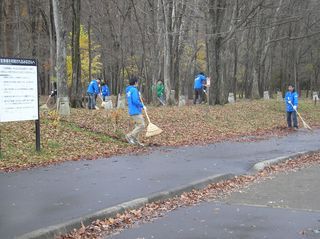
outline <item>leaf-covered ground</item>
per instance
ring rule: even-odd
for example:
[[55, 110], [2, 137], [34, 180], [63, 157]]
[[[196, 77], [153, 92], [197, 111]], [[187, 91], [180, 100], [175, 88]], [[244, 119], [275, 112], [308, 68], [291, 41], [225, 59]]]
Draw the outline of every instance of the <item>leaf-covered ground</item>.
[[[143, 151], [144, 149], [128, 145], [124, 140], [124, 136], [134, 125], [130, 120], [125, 110], [106, 111], [102, 110], [91, 111], [84, 109], [74, 109], [70, 118], [61, 118], [54, 112], [41, 112], [41, 144], [42, 150], [39, 154], [35, 152], [34, 122], [27, 122], [1, 123], [0, 128], [1, 145], [0, 166], [0, 171], [10, 171], [69, 160], [94, 159], [120, 154]], [[285, 116], [283, 102], [278, 102], [274, 100], [266, 101], [244, 101], [231, 105], [209, 107], [205, 105], [178, 107], [149, 107], [149, 113], [152, 121], [165, 131], [160, 135], [149, 139], [141, 139], [146, 144], [152, 146], [172, 146], [209, 143], [225, 140], [249, 140], [271, 136], [283, 135], [288, 133], [285, 127]], [[300, 106], [301, 113], [310, 125], [317, 127], [320, 123], [320, 105], [315, 105], [310, 101], [301, 101]]]

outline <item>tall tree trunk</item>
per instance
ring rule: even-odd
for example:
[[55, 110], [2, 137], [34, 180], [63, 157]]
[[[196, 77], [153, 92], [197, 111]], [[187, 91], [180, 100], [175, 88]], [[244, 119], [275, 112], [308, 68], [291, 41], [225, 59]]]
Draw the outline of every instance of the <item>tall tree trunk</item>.
[[59, 114], [64, 115], [70, 115], [69, 102], [68, 94], [67, 77], [66, 56], [67, 42], [67, 34], [66, 27], [65, 14], [64, 10], [66, 9], [65, 2], [64, 0], [53, 0], [53, 10], [55, 26], [57, 39], [56, 67], [57, 73], [57, 89], [58, 103], [57, 105]]
[[208, 6], [209, 12], [208, 16], [209, 24], [209, 31], [210, 35], [208, 47], [209, 52], [210, 72], [211, 79], [213, 79], [213, 83], [210, 87], [210, 91], [209, 104], [213, 105], [214, 104], [225, 104], [227, 101], [224, 85], [226, 80], [223, 76], [223, 71], [221, 67], [222, 63], [222, 53], [223, 49], [222, 42], [222, 38], [220, 34], [225, 13], [226, 5], [226, 0], [209, 0], [209, 4]]
[[89, 62], [88, 60], [89, 67], [88, 65], [89, 69], [89, 83], [91, 82], [92, 78], [92, 57], [91, 40], [91, 25], [92, 17], [90, 14], [88, 22], [88, 54], [89, 60], [88, 58]]
[[31, 19], [31, 35], [32, 51], [32, 55], [35, 59], [37, 55], [37, 47], [38, 43], [37, 34], [38, 13], [38, 7], [39, 7], [35, 0], [29, 0], [29, 15]]
[[[4, 32], [4, 16], [3, 18], [4, 12], [4, 0], [0, 0], [0, 31], [1, 33]], [[0, 34], [0, 42], [3, 44], [0, 44], [0, 55], [4, 55], [4, 34]]]
[[14, 35], [15, 39], [15, 56], [19, 56], [20, 54], [21, 49], [20, 47], [21, 43], [20, 45], [21, 39], [20, 41], [21, 35], [21, 17], [20, 11], [21, 13], [20, 4], [20, 0], [15, 0], [15, 17], [17, 22], [16, 25], [16, 30]]
[[[52, 0], [49, 0], [50, 3], [49, 8], [50, 19], [49, 36], [49, 43], [50, 47], [49, 51], [50, 55], [50, 82], [53, 83], [56, 74], [55, 73], [55, 59], [56, 53], [55, 55], [56, 49], [56, 39], [55, 26], [53, 13], [53, 9]], [[52, 86], [51, 88], [53, 88]]]
[[81, 68], [80, 45], [80, 16], [81, 4], [81, 0], [73, 0], [72, 5], [73, 14], [73, 18], [72, 41], [72, 87], [70, 99], [71, 99], [71, 106], [77, 108], [83, 107], [82, 106], [82, 97], [81, 74]]
[[173, 38], [172, 33], [172, 22], [173, 4], [173, 0], [162, 0], [162, 4], [164, 19], [165, 26], [164, 39], [164, 83], [165, 87], [166, 99], [167, 99], [169, 104], [173, 102], [169, 102], [171, 90], [172, 74], [172, 54], [173, 56], [172, 47]]
[[4, 15], [3, 20], [4, 18], [3, 29], [3, 34], [1, 31], [1, 35], [2, 35], [2, 33], [4, 38], [2, 43], [3, 45], [4, 52], [4, 56], [9, 57], [15, 56], [14, 55], [14, 29], [13, 18], [15, 14], [15, 12], [14, 1], [10, 0], [4, 0], [3, 5], [3, 11]]

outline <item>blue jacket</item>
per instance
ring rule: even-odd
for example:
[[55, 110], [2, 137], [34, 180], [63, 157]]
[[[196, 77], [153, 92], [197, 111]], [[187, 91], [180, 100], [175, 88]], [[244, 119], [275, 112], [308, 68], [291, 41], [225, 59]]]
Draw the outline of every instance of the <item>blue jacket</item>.
[[108, 86], [107, 85], [103, 85], [101, 88], [102, 94], [102, 96], [110, 96], [110, 92]]
[[89, 85], [87, 89], [87, 93], [92, 94], [99, 94], [99, 86], [97, 81], [96, 80], [92, 80]]
[[[285, 95], [286, 109], [287, 112], [294, 112], [294, 110], [292, 106], [292, 105], [294, 106], [298, 106], [298, 94], [296, 92], [292, 92], [288, 91]], [[291, 104], [289, 104], [289, 101], [291, 101]]]
[[194, 84], [194, 89], [196, 90], [203, 89], [203, 85], [206, 81], [206, 77], [203, 75], [199, 74], [195, 79]]
[[142, 114], [143, 105], [140, 99], [140, 94], [138, 90], [135, 86], [128, 86], [126, 89], [126, 94], [128, 106], [129, 115], [131, 116], [134, 115], [138, 115]]

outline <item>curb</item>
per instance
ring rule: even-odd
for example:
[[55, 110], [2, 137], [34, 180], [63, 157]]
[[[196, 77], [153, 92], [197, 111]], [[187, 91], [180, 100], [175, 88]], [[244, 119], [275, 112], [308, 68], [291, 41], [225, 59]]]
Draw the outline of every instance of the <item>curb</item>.
[[136, 199], [111, 207], [104, 209], [92, 214], [82, 217], [71, 220], [64, 223], [59, 224], [40, 229], [23, 235], [15, 238], [20, 239], [51, 239], [56, 237], [67, 233], [71, 231], [75, 228], [79, 228], [83, 225], [88, 225], [94, 221], [99, 219], [103, 219], [113, 217], [119, 213], [121, 214], [127, 210], [140, 208], [141, 207], [148, 203], [151, 203], [157, 201], [163, 201], [170, 198], [180, 195], [185, 192], [189, 192], [195, 189], [201, 189], [205, 188], [208, 184], [215, 183], [233, 178], [236, 175], [230, 174], [221, 174], [208, 177], [204, 179], [195, 181], [189, 184], [167, 191], [163, 191], [152, 195], [148, 197], [144, 197]]
[[290, 155], [284, 156], [279, 157], [272, 159], [261, 161], [255, 164], [254, 165], [251, 169], [251, 171], [256, 172], [260, 171], [269, 166], [275, 164], [288, 160], [292, 160], [296, 158], [306, 154], [310, 154], [319, 151], [303, 151], [301, 152], [295, 153]]
[[[83, 225], [88, 225], [94, 221], [99, 219], [100, 220], [107, 218], [114, 217], [118, 214], [124, 213], [126, 210], [135, 209], [142, 207], [148, 203], [159, 201], [163, 201], [167, 199], [179, 196], [185, 192], [189, 192], [195, 189], [203, 189], [208, 185], [214, 183], [227, 180], [233, 178], [238, 175], [232, 174], [218, 174], [200, 180], [194, 181], [189, 184], [166, 191], [159, 192], [146, 197], [139, 198], [126, 202], [104, 209], [94, 213], [59, 224], [36, 230], [15, 238], [18, 239], [52, 239], [56, 237], [61, 235], [66, 234], [71, 231], [75, 228], [79, 228]], [[264, 169], [264, 168], [274, 164], [288, 160], [293, 160], [296, 158], [305, 154], [309, 154], [314, 153], [319, 151], [304, 151], [293, 154], [272, 159], [262, 161], [255, 164], [253, 166], [248, 173], [252, 172], [253, 173]]]

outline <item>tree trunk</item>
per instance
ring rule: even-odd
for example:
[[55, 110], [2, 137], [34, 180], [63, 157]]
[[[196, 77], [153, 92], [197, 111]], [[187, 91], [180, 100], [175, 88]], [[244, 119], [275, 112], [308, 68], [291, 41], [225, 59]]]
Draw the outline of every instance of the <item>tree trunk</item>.
[[4, 38], [2, 44], [1, 42], [1, 46], [3, 43], [4, 55], [6, 57], [13, 57], [14, 55], [14, 29], [13, 18], [15, 14], [15, 12], [14, 1], [8, 1], [8, 0], [3, 2], [3, 11], [4, 15], [3, 30], [3, 34], [1, 31], [1, 34]]
[[92, 78], [92, 57], [91, 40], [91, 25], [92, 17], [90, 14], [88, 22], [88, 55], [89, 59], [88, 59], [89, 64], [88, 68], [89, 66], [89, 83], [91, 82]]
[[[4, 0], [0, 0], [0, 31], [1, 33], [4, 32], [4, 26], [3, 28], [4, 23], [4, 19], [3, 14], [4, 16], [4, 9], [3, 11], [4, 5]], [[4, 55], [4, 34], [0, 34], [0, 42], [3, 44], [0, 44], [0, 55]]]
[[52, 0], [50, 0], [49, 10], [50, 12], [50, 18], [49, 37], [49, 43], [50, 47], [49, 51], [50, 57], [50, 82], [53, 83], [56, 74], [55, 73], [55, 60], [56, 54], [55, 56], [56, 48], [56, 39], [55, 26], [53, 13], [53, 9]]
[[167, 99], [169, 104], [173, 102], [169, 102], [171, 90], [172, 74], [172, 54], [173, 56], [172, 47], [173, 38], [172, 33], [172, 21], [173, 5], [173, 1], [171, 0], [162, 0], [162, 4], [164, 19], [165, 26], [164, 41], [164, 80], [166, 99]]
[[67, 36], [65, 16], [65, 0], [53, 0], [53, 10], [55, 26], [57, 39], [56, 67], [57, 73], [57, 96], [58, 100], [57, 104], [59, 115], [70, 115], [69, 102], [68, 94], [67, 79], [66, 55], [67, 43]]
[[210, 63], [209, 68], [211, 79], [213, 79], [213, 83], [210, 87], [210, 90], [209, 105], [218, 104], [224, 105], [227, 101], [226, 91], [225, 87], [226, 80], [223, 76], [222, 61], [223, 46], [222, 45], [222, 37], [219, 33], [221, 32], [222, 25], [225, 14], [226, 4], [226, 0], [209, 0], [209, 7], [208, 5], [209, 12], [208, 16], [209, 24], [209, 31], [210, 35], [208, 47], [209, 47], [209, 61]]
[[79, 0], [73, 0], [72, 4], [73, 16], [72, 42], [72, 79], [71, 102], [71, 106], [75, 108], [81, 108], [82, 106], [82, 98], [81, 77], [81, 67], [80, 46], [80, 19], [81, 1]]

